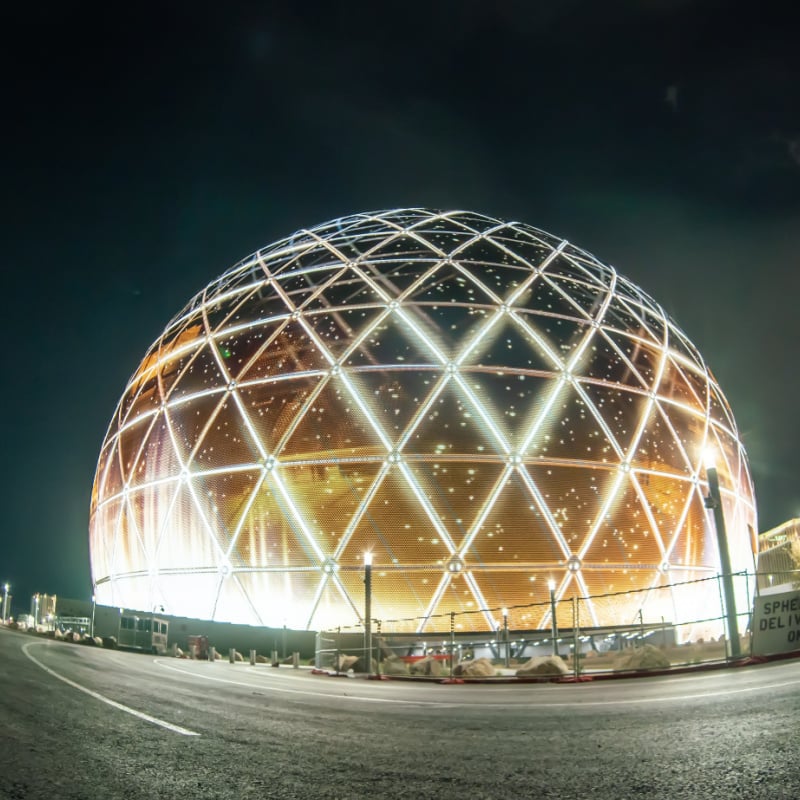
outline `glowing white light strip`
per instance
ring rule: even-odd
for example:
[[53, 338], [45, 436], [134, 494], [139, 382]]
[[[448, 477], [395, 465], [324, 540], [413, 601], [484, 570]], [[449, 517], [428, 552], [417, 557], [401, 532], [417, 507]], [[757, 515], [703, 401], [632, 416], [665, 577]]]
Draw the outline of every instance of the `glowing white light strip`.
[[432, 407], [441, 394], [451, 377], [449, 374], [444, 374], [434, 385], [427, 398], [417, 405], [417, 409], [411, 418], [405, 430], [399, 435], [397, 448], [398, 452], [402, 452], [413, 434], [417, 429]]
[[[341, 580], [338, 574], [334, 572], [330, 576], [346, 604], [350, 606], [356, 617], [363, 620], [361, 613], [348, 593]], [[311, 627], [313, 616], [309, 618], [309, 622], [307, 628]]]
[[538, 413], [534, 418], [524, 438], [520, 447], [520, 453], [526, 453], [529, 449], [536, 435], [547, 420], [550, 419], [550, 411], [561, 393], [567, 388], [567, 382], [563, 380], [559, 380], [554, 382], [541, 408]]
[[135, 511], [131, 503], [129, 494], [125, 491], [123, 501], [123, 506], [125, 507], [128, 523], [128, 541], [131, 539], [130, 533], [131, 529], [135, 535], [135, 541], [139, 544], [145, 565], [153, 563], [150, 551], [145, 542], [139, 529], [139, 525], [136, 516]]
[[590, 326], [578, 345], [567, 363], [566, 368], [569, 372], [574, 372], [578, 369], [582, 356], [589, 344], [595, 337], [597, 331], [604, 320], [614, 294], [617, 276], [614, 272], [610, 286], [604, 289], [605, 295], [602, 303], [596, 315], [593, 319], [586, 317], [587, 321]]
[[571, 549], [564, 538], [563, 534], [548, 505], [542, 496], [538, 486], [525, 468], [519, 468], [518, 471], [543, 517], [547, 523], [551, 533], [567, 559], [572, 555]]
[[334, 551], [332, 558], [338, 561], [341, 557], [355, 530], [360, 523], [378, 489], [382, 483], [389, 469], [389, 464], [384, 462], [376, 476], [346, 527], [340, 541]]
[[513, 467], [507, 464], [501, 473], [498, 478], [481, 507], [460, 549], [458, 554], [461, 559], [466, 562], [468, 551], [477, 535], [484, 524], [487, 517], [493, 509], [498, 497], [504, 488], [505, 482], [513, 471]]
[[306, 542], [311, 548], [319, 561], [320, 564], [324, 562], [326, 557], [314, 538], [313, 535], [307, 527], [305, 521], [295, 505], [291, 496], [276, 470], [272, 470], [269, 474], [269, 480], [272, 485], [277, 488], [284, 502], [291, 513], [291, 519], [297, 524], [297, 529], [301, 532]]
[[623, 452], [615, 436], [603, 417], [591, 399], [581, 385], [577, 380], [572, 383], [572, 386], [597, 424], [605, 435], [606, 439], [611, 446], [615, 454], [622, 460]]
[[203, 509], [202, 504], [198, 499], [193, 481], [187, 480], [185, 484], [189, 492], [194, 503], [195, 509], [202, 522], [204, 528], [212, 547], [222, 559], [219, 563], [226, 564], [225, 553], [216, 536], [216, 529], [211, 523]]
[[625, 473], [618, 471], [612, 481], [612, 485], [592, 526], [577, 554], [580, 559], [584, 559], [595, 538], [600, 527], [607, 516], [611, 508], [616, 501], [618, 492], [623, 480], [627, 477]]
[[265, 625], [260, 614], [256, 608], [237, 575], [235, 574], [235, 570], [231, 569], [227, 576], [222, 574], [218, 575], [216, 592], [212, 612], [212, 618], [216, 617], [217, 609], [224, 585], [227, 577], [231, 580], [238, 586], [242, 596], [256, 619], [258, 625]]
[[[144, 385], [149, 380], [152, 375], [157, 375], [163, 366], [179, 358], [194, 349], [201, 348], [205, 341], [205, 337], [201, 335], [202, 336], [176, 347], [169, 349], [143, 371], [137, 371], [129, 382], [125, 394], [136, 384]], [[163, 343], [159, 348], [161, 351]]]
[[512, 310], [509, 313], [510, 318], [519, 326], [523, 333], [532, 339], [541, 349], [544, 354], [552, 361], [553, 367], [556, 371], [562, 371], [566, 368], [563, 360], [554, 352], [548, 339], [542, 336], [528, 321], [524, 316]]
[[[554, 260], [560, 256], [568, 245], [568, 240], [562, 240], [540, 264], [536, 266], [529, 264], [528, 265], [532, 272], [531, 276], [524, 282], [507, 298], [506, 303], [510, 306], [515, 305], [519, 299], [528, 289], [533, 282], [541, 277], [544, 277], [543, 273], [547, 270]], [[547, 280], [548, 285], [552, 285], [552, 281]]]
[[245, 523], [248, 520], [249, 512], [265, 480], [266, 472], [262, 471], [255, 483], [246, 500], [234, 529], [226, 554], [226, 557], [229, 561], [233, 552]]
[[266, 459], [268, 455], [267, 451], [264, 447], [259, 436], [254, 427], [251, 419], [240, 397], [238, 387], [230, 392], [241, 415], [243, 421], [250, 435], [252, 443], [254, 443], [262, 460]]
[[179, 480], [175, 482], [175, 488], [173, 492], [161, 521], [157, 535], [156, 541], [155, 552], [156, 559], [158, 558], [163, 542], [169, 531], [169, 521], [171, 518], [180, 493], [181, 482]]
[[[181, 475], [172, 475], [165, 477], [144, 481], [128, 488], [124, 487], [114, 494], [106, 496], [98, 502], [97, 508], [101, 508], [122, 498], [127, 494], [131, 496], [168, 484], [179, 484], [183, 481]], [[206, 470], [199, 470], [187, 473], [188, 479], [202, 478], [245, 472], [254, 472], [260, 470], [262, 466], [260, 463], [254, 462]]]
[[394, 310], [398, 317], [404, 321], [418, 337], [418, 342], [431, 352], [432, 356], [438, 364], [442, 365], [446, 364], [447, 360], [446, 356], [436, 346], [422, 331], [406, 310], [399, 306]]
[[355, 388], [345, 372], [343, 371], [337, 376], [347, 390], [353, 401], [362, 412], [370, 424], [388, 453], [392, 450], [392, 444], [391, 440], [387, 435], [378, 421], [365, 404], [359, 393], [355, 391]]
[[461, 366], [467, 358], [477, 347], [482, 342], [486, 339], [493, 328], [497, 327], [505, 315], [504, 311], [491, 314], [477, 333], [454, 359], [456, 365]]
[[451, 581], [452, 577], [451, 573], [445, 572], [442, 576], [436, 589], [431, 599], [423, 612], [421, 621], [418, 624], [416, 632], [421, 634], [434, 612]]
[[[579, 587], [579, 591], [583, 598], [589, 597], [591, 593], [584, 579], [581, 569], [574, 573], [573, 577]], [[600, 621], [596, 613], [593, 601], [588, 601], [585, 604], [589, 612], [591, 621], [593, 627], [600, 627]]]
[[465, 580], [469, 587], [477, 603], [479, 608], [482, 612], [485, 620], [491, 631], [495, 629], [495, 621], [492, 617], [488, 609], [488, 604], [483, 595], [479, 587], [471, 570], [463, 572]]
[[478, 399], [474, 394], [460, 373], [455, 372], [452, 377], [461, 389], [465, 397], [476, 412], [478, 413], [486, 427], [489, 430], [505, 456], [511, 453], [510, 445], [489, 414]]
[[447, 529], [441, 522], [436, 512], [431, 505], [430, 501], [417, 484], [406, 463], [402, 461], [396, 465], [417, 498], [437, 533], [444, 543], [451, 555], [456, 552], [456, 548]]
[[[645, 471], [639, 470], [629, 472], [629, 480], [642, 506], [642, 510], [659, 549], [662, 561], [666, 560], [666, 550], [659, 526], [654, 516], [650, 502], [643, 489], [637, 473], [641, 474]], [[683, 534], [682, 525], [677, 525], [674, 535], [677, 537]]]

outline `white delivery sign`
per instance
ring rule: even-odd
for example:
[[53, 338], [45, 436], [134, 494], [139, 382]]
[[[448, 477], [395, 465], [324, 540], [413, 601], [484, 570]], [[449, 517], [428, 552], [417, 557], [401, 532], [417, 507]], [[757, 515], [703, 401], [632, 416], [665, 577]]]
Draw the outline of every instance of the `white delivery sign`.
[[753, 629], [753, 655], [777, 654], [800, 650], [800, 590], [775, 594], [764, 595], [755, 598]]

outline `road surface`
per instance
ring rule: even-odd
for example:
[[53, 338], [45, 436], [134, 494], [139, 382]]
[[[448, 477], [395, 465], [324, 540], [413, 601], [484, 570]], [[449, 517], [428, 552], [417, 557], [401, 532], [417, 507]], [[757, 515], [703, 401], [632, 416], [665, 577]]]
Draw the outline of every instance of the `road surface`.
[[612, 800], [692, 798], [761, 798], [795, 800], [800, 796], [800, 661], [676, 676], [570, 684], [439, 685], [313, 676], [308, 670], [182, 660], [61, 643], [1, 629], [0, 634], [0, 798], [50, 798], [57, 800], [137, 800], [141, 798], [342, 798], [608, 798]]

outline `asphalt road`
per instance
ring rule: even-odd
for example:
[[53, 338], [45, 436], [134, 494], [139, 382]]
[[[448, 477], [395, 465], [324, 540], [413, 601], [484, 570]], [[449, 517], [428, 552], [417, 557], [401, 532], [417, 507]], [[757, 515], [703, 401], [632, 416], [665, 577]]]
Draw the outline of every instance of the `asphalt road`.
[[99, 800], [154, 798], [605, 798], [616, 800], [635, 798], [762, 798], [796, 800], [800, 795], [800, 662], [788, 662], [690, 675], [577, 684], [438, 685], [312, 676], [307, 670], [190, 661], [95, 649], [0, 630], [0, 797]]

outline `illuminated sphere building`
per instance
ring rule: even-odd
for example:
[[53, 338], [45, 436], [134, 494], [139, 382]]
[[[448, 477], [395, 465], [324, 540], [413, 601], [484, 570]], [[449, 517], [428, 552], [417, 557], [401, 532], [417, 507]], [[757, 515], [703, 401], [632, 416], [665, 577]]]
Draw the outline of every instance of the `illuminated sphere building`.
[[[756, 529], [754, 498], [746, 457], [728, 404], [699, 352], [652, 298], [592, 255], [539, 229], [463, 211], [442, 213], [415, 209], [357, 214], [302, 231], [253, 254], [212, 282], [172, 319], [145, 356], [125, 390], [102, 447], [93, 490], [90, 525], [91, 562], [98, 602], [199, 618], [314, 629], [358, 623], [363, 605], [363, 554], [373, 553], [373, 617], [380, 619], [416, 618], [409, 626], [422, 632], [448, 626], [450, 612], [478, 612], [458, 616], [459, 629], [493, 629], [499, 608], [543, 603], [528, 614], [515, 609], [514, 627], [544, 627], [551, 580], [558, 598], [588, 597], [712, 577], [720, 568], [712, 514], [703, 505], [708, 490], [702, 453], [716, 452], [733, 571], [752, 567], [751, 533]], [[584, 626], [633, 621], [642, 596], [620, 594], [615, 601], [581, 600]], [[671, 591], [666, 620], [699, 601], [691, 586]]]

